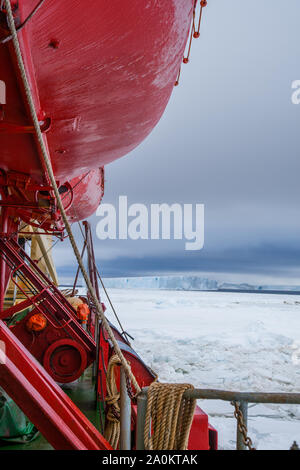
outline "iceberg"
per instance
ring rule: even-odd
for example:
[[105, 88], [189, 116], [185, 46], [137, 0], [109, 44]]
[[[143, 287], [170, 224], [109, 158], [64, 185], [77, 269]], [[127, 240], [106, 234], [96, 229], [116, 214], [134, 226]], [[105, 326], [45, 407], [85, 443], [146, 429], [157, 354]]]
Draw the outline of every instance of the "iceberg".
[[109, 288], [144, 289], [182, 290], [187, 291], [240, 291], [249, 292], [253, 291], [258, 292], [263, 292], [267, 291], [272, 292], [289, 292], [300, 293], [300, 286], [295, 285], [291, 286], [287, 285], [257, 285], [245, 283], [235, 283], [223, 282], [197, 275], [179, 275], [175, 276], [156, 276], [134, 277], [110, 278], [104, 278], [105, 286]]

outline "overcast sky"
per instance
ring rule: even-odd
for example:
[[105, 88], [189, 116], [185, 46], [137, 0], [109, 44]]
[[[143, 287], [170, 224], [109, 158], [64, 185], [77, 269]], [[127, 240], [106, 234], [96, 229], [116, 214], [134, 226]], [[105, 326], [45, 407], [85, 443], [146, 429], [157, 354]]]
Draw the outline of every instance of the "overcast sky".
[[[291, 103], [292, 82], [300, 78], [299, 30], [300, 0], [264, 0], [257, 2], [234, 0], [210, 0], [204, 11], [201, 38], [193, 43], [190, 63], [182, 67], [180, 87], [175, 88], [163, 118], [151, 134], [135, 151], [106, 167], [106, 181], [104, 202], [117, 205], [119, 195], [127, 195], [129, 204], [143, 203], [148, 206], [153, 203], [201, 203], [205, 205], [205, 244], [201, 251], [185, 251], [183, 241], [149, 240], [138, 241], [122, 240], [97, 240], [95, 230], [99, 217], [92, 217], [95, 248], [100, 268], [104, 276], [124, 276], [192, 272], [217, 274], [222, 277], [240, 279], [273, 279], [298, 282], [300, 253], [300, 219], [299, 198], [300, 161], [299, 157], [300, 141], [299, 133], [300, 107]], [[59, 273], [65, 274], [75, 268], [72, 255], [63, 245], [58, 245], [55, 256], [59, 266]]]

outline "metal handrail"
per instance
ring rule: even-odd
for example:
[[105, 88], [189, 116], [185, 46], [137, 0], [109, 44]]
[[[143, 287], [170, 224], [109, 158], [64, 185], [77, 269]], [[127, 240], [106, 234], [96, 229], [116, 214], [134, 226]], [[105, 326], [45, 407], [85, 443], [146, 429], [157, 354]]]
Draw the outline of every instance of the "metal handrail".
[[[247, 429], [248, 409], [248, 403], [289, 404], [300, 405], [300, 393], [282, 393], [246, 392], [231, 391], [214, 389], [189, 389], [184, 392], [183, 397], [188, 398], [202, 399], [227, 401], [229, 402], [238, 403], [243, 417], [243, 423]], [[148, 387], [144, 387], [138, 397], [137, 428], [136, 448], [141, 450], [144, 449], [144, 427], [147, 404], [147, 397]], [[236, 450], [246, 450], [243, 433], [237, 423], [237, 427]]]
[[300, 393], [275, 393], [253, 392], [242, 392], [221, 390], [209, 389], [193, 389], [191, 390], [187, 390], [184, 394], [185, 398], [208, 399], [217, 399], [225, 401], [245, 401], [249, 403], [291, 404], [300, 404]]

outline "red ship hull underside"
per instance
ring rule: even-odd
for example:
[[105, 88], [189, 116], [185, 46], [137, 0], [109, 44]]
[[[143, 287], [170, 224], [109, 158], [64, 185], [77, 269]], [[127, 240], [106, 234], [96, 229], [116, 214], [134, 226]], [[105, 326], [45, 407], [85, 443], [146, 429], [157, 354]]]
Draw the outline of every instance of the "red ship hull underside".
[[[160, 118], [168, 102], [182, 58], [191, 19], [193, 0], [162, 0], [153, 2], [136, 0], [124, 0], [88, 2], [77, 0], [47, 0], [18, 34], [28, 77], [37, 113], [45, 128], [44, 138], [57, 180], [62, 184], [99, 168], [131, 151], [149, 134]], [[16, 63], [12, 43], [0, 44], [0, 79], [6, 85], [6, 104], [2, 105], [0, 125], [0, 166], [2, 170], [26, 174], [39, 184], [48, 184], [47, 175], [33, 134]], [[88, 191], [91, 196], [81, 200], [86, 188], [78, 184], [77, 212], [88, 216], [94, 212], [103, 192], [103, 185], [94, 181], [89, 183]], [[36, 0], [20, 0], [12, 3], [17, 24], [23, 22], [37, 4]], [[7, 35], [6, 22], [3, 14], [0, 30], [1, 38]]]

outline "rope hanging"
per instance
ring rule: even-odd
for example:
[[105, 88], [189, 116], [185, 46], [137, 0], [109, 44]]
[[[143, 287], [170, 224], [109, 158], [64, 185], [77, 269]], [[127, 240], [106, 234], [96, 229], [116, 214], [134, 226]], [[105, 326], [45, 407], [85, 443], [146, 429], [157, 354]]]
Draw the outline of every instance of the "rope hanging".
[[40, 127], [31, 92], [30, 85], [28, 81], [15, 24], [12, 11], [10, 0], [5, 0], [8, 21], [18, 65], [20, 72], [31, 116], [44, 163], [53, 188], [58, 206], [76, 258], [89, 292], [94, 303], [98, 314], [102, 322], [104, 327], [108, 334], [113, 345], [114, 350], [124, 368], [125, 372], [135, 389], [137, 395], [141, 390], [129, 364], [123, 354], [110, 326], [104, 314], [102, 306], [97, 297], [95, 291], [85, 268], [70, 225], [59, 193], [52, 167]]
[[149, 386], [144, 433], [144, 442], [146, 450], [187, 450], [189, 436], [196, 404], [196, 399], [182, 397], [185, 391], [194, 388], [191, 384], [166, 384], [155, 382]]

